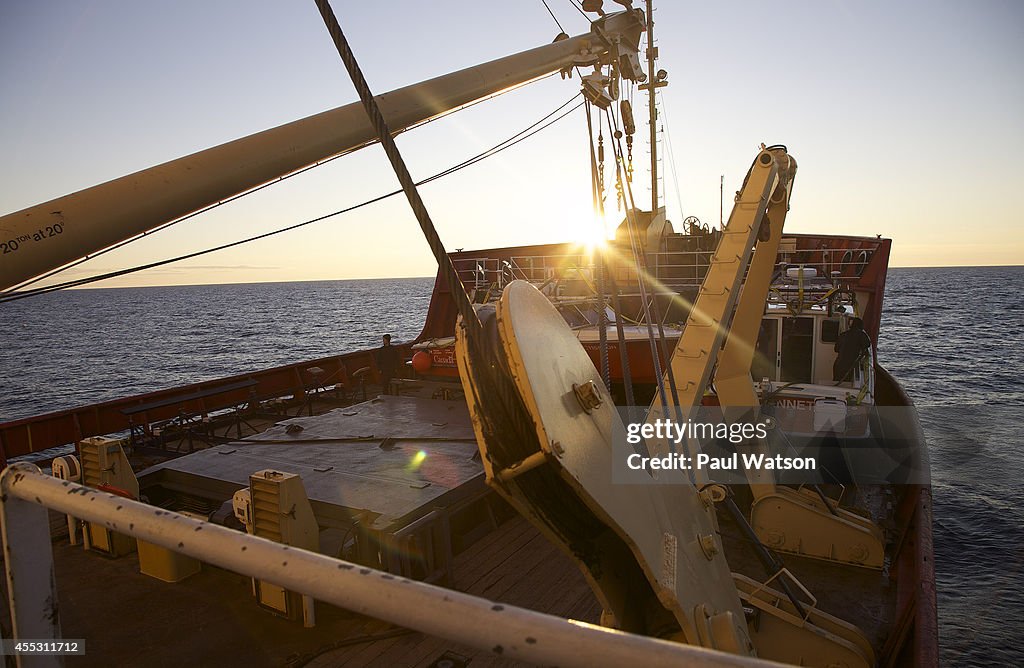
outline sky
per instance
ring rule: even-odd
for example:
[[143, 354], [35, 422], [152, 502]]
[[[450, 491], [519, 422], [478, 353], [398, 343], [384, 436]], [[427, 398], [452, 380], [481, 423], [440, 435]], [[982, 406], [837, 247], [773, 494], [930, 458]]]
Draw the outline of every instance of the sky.
[[[661, 113], [663, 168], [669, 218], [678, 224], [685, 215], [718, 224], [720, 176], [725, 178], [726, 207], [762, 142], [786, 144], [800, 165], [786, 231], [886, 236], [893, 239], [892, 266], [1006, 265], [1024, 263], [1024, 220], [1016, 200], [1019, 157], [1024, 153], [1024, 6], [1017, 1], [793, 2], [662, 2], [654, 13], [661, 67], [669, 72]], [[0, 214], [13, 212], [171, 159], [358, 100], [313, 2], [54, 2], [0, 2]], [[569, 241], [601, 234], [591, 208], [589, 150], [583, 110], [496, 157], [422, 188], [422, 195], [448, 250]], [[378, 93], [550, 42], [559, 30], [540, 0], [509, 3], [335, 2], [334, 8], [373, 91]], [[291, 233], [96, 285], [103, 287], [416, 276], [434, 275], [436, 267], [406, 201], [398, 197]], [[76, 278], [154, 261], [275, 229], [352, 205], [398, 187], [381, 147], [373, 146], [102, 256], [61, 275]], [[533, 123], [577, 93], [580, 82], [553, 76], [402, 135], [397, 141], [415, 179], [423, 178], [460, 162]], [[649, 202], [645, 116], [638, 112], [635, 196]], [[547, 0], [569, 35], [588, 31], [586, 19], [566, 0]], [[621, 217], [611, 196], [609, 219]]]

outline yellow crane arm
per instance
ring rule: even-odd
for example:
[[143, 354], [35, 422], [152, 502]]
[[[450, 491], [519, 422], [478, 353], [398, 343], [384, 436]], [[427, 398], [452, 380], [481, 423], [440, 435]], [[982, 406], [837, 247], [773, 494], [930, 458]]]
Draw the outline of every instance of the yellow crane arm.
[[[751, 525], [758, 537], [773, 549], [815, 558], [873, 568], [882, 568], [884, 556], [884, 537], [881, 529], [869, 519], [844, 509], [807, 491], [778, 486], [771, 470], [746, 470], [746, 476], [754, 497], [750, 520]], [[742, 287], [714, 373], [715, 393], [728, 421], [754, 421], [760, 408], [760, 401], [754, 389], [751, 368], [755, 347], [787, 214], [797, 166], [795, 160], [781, 147], [767, 148], [777, 168], [778, 181], [769, 199], [761, 221], [759, 238]], [[693, 385], [679, 402], [686, 407], [697, 404], [705, 386]], [[755, 441], [747, 445], [756, 453], [768, 454], [767, 442]]]
[[797, 168], [796, 161], [782, 149], [771, 148], [780, 167], [781, 180], [765, 213], [763, 228], [745, 279], [725, 345], [719, 357], [714, 376], [715, 389], [722, 405], [749, 407], [757, 407], [759, 403], [750, 374], [758, 334], [768, 295], [791, 195], [792, 186]]
[[[789, 168], [789, 159], [784, 149], [763, 149], [756, 157], [735, 200], [734, 206], [695, 302], [691, 307], [685, 328], [671, 357], [670, 366], [677, 383], [677, 396], [668, 398], [667, 404], [677, 406], [685, 413], [699, 406], [733, 322], [733, 314], [742, 284], [770, 203], [788, 202], [788, 183], [783, 178]], [[663, 412], [660, 393], [656, 393], [651, 406], [650, 420], [668, 417]], [[667, 454], [666, 442], [655, 442], [647, 444], [655, 454]], [[698, 482], [706, 482], [706, 473], [697, 470]]]

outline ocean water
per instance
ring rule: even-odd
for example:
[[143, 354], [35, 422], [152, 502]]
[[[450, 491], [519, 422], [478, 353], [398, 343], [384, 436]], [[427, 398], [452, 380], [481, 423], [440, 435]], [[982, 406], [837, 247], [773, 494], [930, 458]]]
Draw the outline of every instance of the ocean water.
[[942, 665], [957, 666], [1024, 666], [1024, 380], [1024, 267], [890, 269], [888, 276], [879, 346], [879, 361], [898, 378], [917, 405], [929, 445], [934, 501], [934, 541]]
[[433, 285], [433, 278], [423, 278], [81, 290], [62, 291], [0, 305], [0, 368], [5, 372], [0, 405], [0, 422], [56, 410], [378, 346], [383, 333], [391, 333], [395, 343], [414, 339], [421, 332]]
[[[903, 383], [919, 408], [930, 447], [934, 498], [934, 531], [942, 662], [952, 666], [1024, 665], [1024, 410], [1024, 345], [1024, 267], [1005, 268], [892, 269], [889, 274], [878, 359]], [[0, 422], [123, 396], [379, 345], [380, 334], [388, 332], [401, 342], [418, 335], [429, 303], [432, 278], [65, 291], [0, 306]]]

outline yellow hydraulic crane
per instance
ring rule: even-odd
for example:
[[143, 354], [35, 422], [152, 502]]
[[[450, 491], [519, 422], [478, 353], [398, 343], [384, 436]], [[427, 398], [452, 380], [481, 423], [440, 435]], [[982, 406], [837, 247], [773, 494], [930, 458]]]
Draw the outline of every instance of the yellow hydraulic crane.
[[[728, 421], [753, 421], [760, 405], [750, 373], [756, 341], [787, 214], [797, 166], [784, 147], [768, 147], [759, 154], [744, 183], [683, 332], [669, 364], [679, 384], [676, 397], [667, 402], [686, 412], [698, 408], [712, 375], [717, 398]], [[797, 490], [777, 485], [771, 470], [745, 470], [754, 496], [750, 522], [760, 540], [773, 549], [809, 557], [874, 568], [882, 568], [884, 557], [884, 535], [872, 521], [838, 507], [811, 490]], [[659, 395], [652, 402], [650, 419], [664, 418]], [[753, 442], [748, 446], [757, 452], [768, 453], [764, 443]], [[709, 483], [705, 471], [694, 471], [698, 483]], [[661, 454], [665, 454], [663, 442], [650, 444]]]

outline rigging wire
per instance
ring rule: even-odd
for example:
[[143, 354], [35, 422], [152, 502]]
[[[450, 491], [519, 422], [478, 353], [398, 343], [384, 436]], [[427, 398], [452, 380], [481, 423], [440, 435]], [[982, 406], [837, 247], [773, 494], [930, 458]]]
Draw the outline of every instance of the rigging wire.
[[581, 5], [575, 0], [569, 0], [569, 4], [575, 8], [581, 15], [589, 21], [590, 21], [590, 18], [583, 9]]
[[[359, 209], [402, 193], [401, 188], [340, 210], [282, 228], [218, 246], [147, 264], [98, 275], [34, 289], [0, 294], [0, 304], [17, 300], [120, 276], [188, 259], [277, 235]], [[466, 168], [505, 150], [533, 136], [563, 119], [581, 107], [583, 102], [565, 110], [571, 103], [582, 95], [578, 93], [557, 108], [529, 126], [486, 150], [461, 162], [418, 182], [417, 185], [424, 185]]]
[[627, 179], [624, 184], [623, 171], [624, 164], [621, 143], [616, 135], [618, 128], [617, 119], [614, 130], [612, 124], [614, 114], [605, 112], [609, 132], [613, 139], [611, 143], [616, 167], [617, 188], [620, 192], [620, 197], [624, 197], [624, 190], [629, 192], [630, 198], [625, 202], [627, 229], [634, 261], [637, 265], [638, 283], [645, 317], [655, 374], [664, 413], [668, 414], [667, 396], [665, 391], [660, 359], [655, 341], [645, 279], [646, 269], [638, 236], [639, 232], [635, 219], [636, 212], [632, 198], [632, 189]]
[[[599, 328], [602, 378], [607, 388], [611, 391], [610, 363], [608, 358], [607, 337], [607, 322], [605, 298], [605, 289], [610, 286], [612, 306], [615, 316], [616, 333], [626, 404], [630, 420], [632, 420], [635, 400], [628, 354], [623, 353], [627, 348], [623, 325], [622, 309], [619, 296], [619, 289], [612, 273], [608, 271], [607, 254], [601, 248], [598, 253]], [[605, 200], [606, 196], [603, 173], [604, 163], [603, 143], [595, 153], [595, 147], [592, 118], [592, 105], [588, 100], [586, 106], [587, 124], [591, 163], [593, 197], [595, 211], [603, 223], [605, 219]], [[598, 134], [601, 135], [601, 124], [598, 118]]]
[[450, 290], [450, 294], [463, 321], [463, 325], [473, 334], [478, 334], [482, 326], [450, 257], [446, 251], [411, 175], [392, 136], [386, 121], [362, 72], [328, 0], [315, 0], [326, 27], [355, 88], [366, 113], [380, 141], [424, 236], [439, 266], [439, 275], [446, 279]]
[[548, 4], [547, 0], [540, 0], [549, 14], [561, 32], [565, 34], [565, 31], [561, 24], [553, 12]]
[[[611, 391], [612, 386], [610, 374], [610, 367], [607, 336], [607, 319], [605, 289], [606, 282], [605, 278], [606, 266], [605, 255], [602, 249], [598, 248], [597, 253], [596, 282], [598, 302], [598, 318], [600, 369], [603, 382], [607, 390]], [[604, 231], [603, 192], [599, 189], [598, 170], [592, 123], [592, 106], [588, 99], [585, 105], [591, 170], [591, 178], [593, 205], [593, 212], [601, 223]]]
[[[88, 261], [197, 216], [311, 170], [362, 149], [379, 141], [374, 138], [358, 145], [257, 186], [204, 207], [125, 240], [116, 243], [97, 252], [85, 256], [70, 263], [44, 273], [0, 292], [0, 304], [4, 295], [17, 293], [28, 286], [50, 277], [66, 271]], [[518, 84], [446, 111], [400, 130], [396, 135], [417, 129], [461, 111], [553, 76], [557, 73], [553, 72]]]
[[[559, 37], [568, 35], [562, 25], [548, 4], [547, 0], [541, 0], [542, 3], [561, 33]], [[583, 75], [578, 65], [574, 65], [573, 68], [582, 81], [583, 79]], [[589, 24], [591, 22], [584, 12], [584, 16], [587, 20]]]
[[[464, 334], [462, 341], [468, 351], [469, 372], [479, 385], [472, 388], [485, 396], [489, 406], [481, 425], [481, 438], [490, 443], [487, 454], [496, 467], [506, 467], [522, 459], [538, 445], [532, 419], [510, 375], [499, 369], [504, 358], [495, 349], [482, 320], [468, 294], [451, 257], [447, 252], [397, 146], [353, 54], [328, 0], [315, 0], [329, 32], [385, 152], [438, 266], [438, 277], [447, 282], [449, 293], [459, 315], [458, 324]], [[519, 483], [527, 495], [542, 494], [548, 490], [549, 483], [532, 486], [524, 481]], [[548, 480], [558, 477], [549, 472]]]
[[[666, 103], [664, 97], [660, 91], [658, 91], [657, 98], [661, 106], [661, 113], [660, 117], [666, 119], [662, 121], [662, 127], [664, 131], [665, 141], [665, 152], [669, 156], [667, 160], [672, 177], [676, 196], [680, 223], [683, 221], [683, 202], [680, 187], [680, 182], [674, 157], [674, 151], [668, 121], [667, 123], [668, 112]], [[666, 199], [666, 209], [667, 207], [667, 197]]]
[[[644, 308], [646, 324], [662, 407], [665, 414], [669, 412], [662, 369], [659, 354], [665, 359], [669, 366], [665, 369], [672, 398], [672, 404], [677, 422], [682, 420], [678, 398], [677, 384], [666, 345], [666, 339], [659, 307], [657, 301], [657, 285], [652, 285], [651, 301], [648, 305], [646, 285], [648, 274], [643, 248], [639, 248], [639, 230], [634, 238], [633, 230], [638, 227], [635, 219], [636, 207], [631, 185], [627, 179], [625, 189], [628, 196], [627, 207], [627, 225], [630, 232], [630, 241], [638, 271], [638, 281]], [[611, 127], [612, 114], [608, 115], [609, 130], [614, 138], [613, 151], [617, 161], [617, 178], [621, 181], [619, 164], [622, 160], [622, 149], [617, 118], [614, 132]], [[658, 331], [658, 337], [656, 343], [652, 327], [651, 309], [653, 309]], [[652, 221], [657, 212], [651, 211]], [[674, 454], [674, 445], [670, 445], [670, 449]]]
[[73, 268], [83, 263], [169, 228], [180, 223], [273, 185], [349, 154], [365, 147], [366, 143], [358, 146], [267, 182], [251, 189], [214, 203], [130, 238], [114, 244], [97, 252], [82, 257], [77, 260], [24, 282], [8, 290], [2, 291], [0, 295], [12, 294], [40, 281]]
[[[668, 401], [665, 395], [665, 385], [659, 355], [667, 362], [667, 378], [672, 397], [672, 404], [677, 421], [682, 419], [678, 402], [678, 390], [666, 344], [664, 328], [657, 299], [658, 286], [656, 280], [652, 282], [651, 303], [647, 302], [646, 282], [649, 278], [645, 252], [640, 247], [639, 230], [634, 240], [633, 229], [638, 227], [635, 219], [637, 210], [633, 195], [631, 179], [627, 178], [625, 182], [625, 193], [620, 193], [626, 203], [627, 226], [630, 231], [630, 241], [638, 271], [638, 279], [654, 366], [657, 377], [657, 383], [664, 413], [668, 414]], [[614, 107], [608, 115], [609, 130], [613, 138], [613, 152], [616, 159], [616, 170], [619, 189], [623, 186], [620, 172], [620, 164], [623, 159], [619, 118], [614, 112]], [[652, 172], [651, 177], [652, 193], [657, 191], [657, 166], [652, 160]], [[652, 195], [651, 223], [658, 214], [657, 197]], [[658, 338], [656, 343], [651, 324], [651, 309], [653, 309], [658, 331]], [[653, 53], [654, 45], [648, 41], [648, 53]], [[655, 91], [652, 78], [650, 93]], [[656, 148], [652, 146], [652, 157]], [[614, 132], [612, 128], [613, 119], [615, 124]], [[652, 136], [652, 140], [656, 142], [656, 136]], [[673, 453], [675, 446], [670, 446]], [[649, 101], [655, 100], [650, 96]]]

